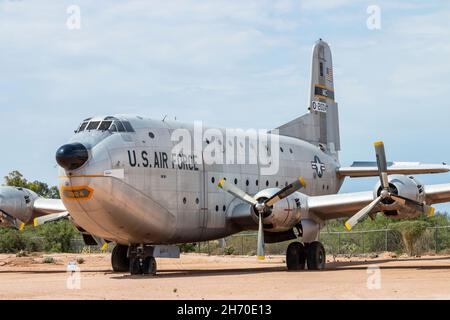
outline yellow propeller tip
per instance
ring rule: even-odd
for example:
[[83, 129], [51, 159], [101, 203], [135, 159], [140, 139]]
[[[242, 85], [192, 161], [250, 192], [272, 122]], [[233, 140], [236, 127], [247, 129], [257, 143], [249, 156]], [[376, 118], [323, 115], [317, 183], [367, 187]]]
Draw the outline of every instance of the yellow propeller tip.
[[352, 228], [350, 224], [349, 223], [345, 223], [345, 228], [349, 231], [351, 231]]
[[306, 184], [304, 178], [303, 177], [299, 177], [299, 181], [304, 188]]
[[257, 259], [263, 261], [261, 260], [265, 260], [265, 256], [258, 256]]
[[25, 227], [25, 224], [23, 223], [22, 222], [19, 228], [20, 231], [23, 231]]
[[218, 185], [221, 189], [222, 187], [225, 182], [225, 178], [223, 178], [223, 180], [222, 178], [218, 184]]
[[433, 217], [435, 214], [436, 209], [433, 207], [431, 207], [428, 214], [429, 217]]
[[33, 226], [36, 227], [38, 226], [37, 218], [36, 217], [33, 221]]
[[378, 141], [373, 144], [376, 146], [383, 146], [384, 144], [384, 142], [382, 141]]
[[104, 243], [102, 247], [101, 246], [101, 251], [105, 251], [107, 249], [108, 245], [108, 243]]

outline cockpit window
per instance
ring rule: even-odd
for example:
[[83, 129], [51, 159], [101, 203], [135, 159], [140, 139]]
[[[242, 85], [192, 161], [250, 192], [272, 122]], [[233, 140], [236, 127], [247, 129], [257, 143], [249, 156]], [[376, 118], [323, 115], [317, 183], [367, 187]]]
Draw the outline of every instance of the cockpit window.
[[83, 122], [79, 128], [77, 132], [81, 132], [84, 131], [88, 123], [89, 122]]
[[105, 131], [109, 129], [112, 123], [112, 121], [102, 121], [98, 129], [98, 130], [103, 131]]
[[118, 132], [124, 132], [126, 131], [124, 126], [123, 126], [122, 122], [118, 121], [116, 121], [114, 122], [117, 128]]
[[122, 122], [127, 132], [134, 132], [134, 130], [130, 123], [128, 121], [124, 121]]
[[87, 130], [96, 130], [98, 127], [100, 123], [100, 121], [91, 121], [87, 127], [86, 131]]
[[78, 133], [84, 131], [90, 130], [94, 130], [114, 132], [135, 132], [135, 131], [129, 121], [121, 121], [113, 116], [105, 117], [103, 121], [90, 121], [90, 119], [85, 119], [76, 132]]

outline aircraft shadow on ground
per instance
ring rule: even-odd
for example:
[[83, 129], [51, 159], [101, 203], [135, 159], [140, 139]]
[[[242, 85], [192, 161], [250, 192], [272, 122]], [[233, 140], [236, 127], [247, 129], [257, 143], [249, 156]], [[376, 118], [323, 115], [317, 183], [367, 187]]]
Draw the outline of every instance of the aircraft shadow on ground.
[[[430, 261], [440, 261], [449, 260], [450, 257], [429, 257], [425, 258], [395, 259], [374, 260], [347, 262], [334, 262], [328, 263], [327, 268], [325, 272], [336, 272], [348, 270], [365, 270], [369, 267], [373, 266], [377, 266], [381, 269], [392, 270], [400, 270], [404, 269], [413, 270], [450, 270], [450, 265], [437, 265], [433, 266], [427, 265], [421, 265], [421, 262]], [[156, 278], [172, 278], [195, 277], [218, 276], [227, 276], [264, 273], [285, 272], [288, 270], [283, 266], [269, 266], [267, 267], [245, 268], [217, 269], [187, 269], [189, 268], [166, 270], [164, 269], [158, 270], [158, 274], [154, 277], [150, 276], [144, 277], [149, 279]], [[115, 273], [110, 269], [91, 269], [85, 270], [81, 269], [81, 273], [102, 273], [106, 275], [114, 275], [111, 279], [142, 279], [144, 276], [135, 275], [131, 275], [127, 273]], [[3, 274], [64, 274], [68, 272], [65, 269], [53, 270], [0, 270], [0, 275]], [[388, 263], [394, 263], [397, 262], [415, 262], [414, 264], [408, 265], [385, 265]], [[307, 274], [312, 271], [296, 271], [291, 273]], [[324, 271], [313, 271], [314, 272], [322, 272]]]

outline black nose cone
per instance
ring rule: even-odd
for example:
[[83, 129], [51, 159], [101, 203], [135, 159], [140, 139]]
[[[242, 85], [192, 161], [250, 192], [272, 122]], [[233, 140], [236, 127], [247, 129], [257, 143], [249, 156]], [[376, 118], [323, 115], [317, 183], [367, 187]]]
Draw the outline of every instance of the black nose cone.
[[79, 143], [72, 143], [61, 146], [57, 151], [56, 154], [56, 160], [58, 164], [62, 167], [67, 170], [74, 170], [80, 168], [88, 159], [88, 150], [83, 144]]

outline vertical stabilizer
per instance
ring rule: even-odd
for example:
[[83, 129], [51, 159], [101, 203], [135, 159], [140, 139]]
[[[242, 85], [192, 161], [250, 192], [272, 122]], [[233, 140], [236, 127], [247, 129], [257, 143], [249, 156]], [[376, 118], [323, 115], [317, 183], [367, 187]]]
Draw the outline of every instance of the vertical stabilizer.
[[321, 145], [331, 153], [337, 153], [341, 148], [340, 144], [339, 127], [338, 106], [335, 101], [334, 80], [334, 76], [331, 49], [327, 43], [320, 39], [314, 44], [312, 55], [310, 95], [308, 105], [309, 113], [290, 122], [278, 128], [280, 135], [289, 136], [302, 139], [315, 144]]

